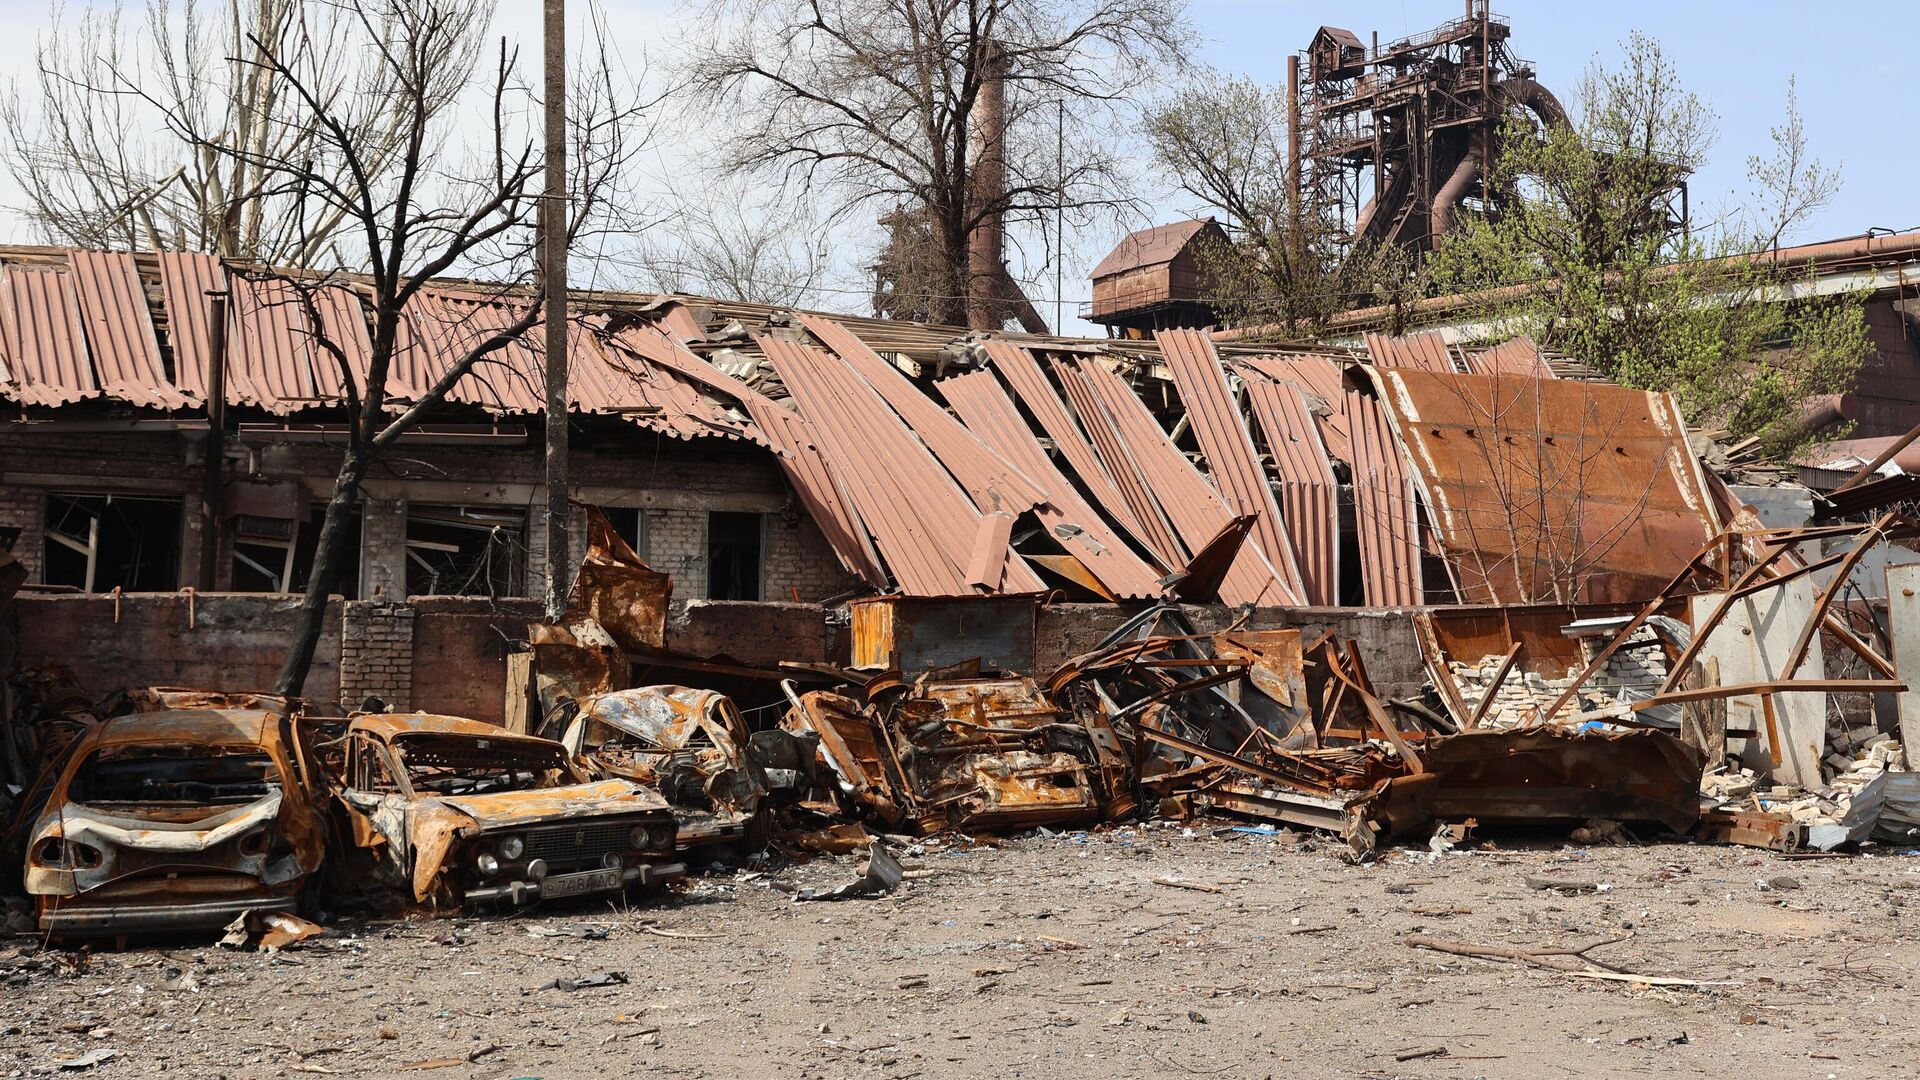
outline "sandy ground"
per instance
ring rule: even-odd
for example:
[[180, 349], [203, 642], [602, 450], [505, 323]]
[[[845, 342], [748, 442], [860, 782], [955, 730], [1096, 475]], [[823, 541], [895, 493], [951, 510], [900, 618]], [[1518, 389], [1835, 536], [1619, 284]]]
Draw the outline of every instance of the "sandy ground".
[[[1920, 854], [1791, 860], [1745, 849], [1678, 844], [1579, 849], [1550, 838], [1503, 837], [1442, 856], [1402, 848], [1362, 868], [1344, 864], [1337, 842], [1233, 832], [1226, 821], [1016, 839], [995, 847], [930, 845], [905, 861], [937, 872], [882, 898], [801, 904], [769, 884], [830, 885], [858, 874], [859, 855], [704, 876], [669, 897], [627, 907], [585, 905], [512, 917], [336, 923], [327, 936], [272, 957], [199, 943], [95, 952], [77, 973], [66, 955], [17, 937], [0, 945], [0, 1074], [69, 1076], [570, 1078], [635, 1073], [675, 1077], [1546, 1077], [1567, 1076], [1912, 1077], [1920, 1052], [1913, 911], [1920, 911]], [[1699, 979], [1706, 987], [1648, 988], [1411, 948], [1409, 934], [1541, 950], [1631, 934], [1591, 955], [1628, 972]], [[1525, 878], [1555, 873], [1601, 886], [1580, 896], [1529, 888]], [[569, 991], [553, 982], [615, 972], [626, 981]], [[110, 1048], [115, 1055], [82, 1071], [62, 1064]], [[1167, 886], [1156, 877], [1204, 884], [1218, 893]]]

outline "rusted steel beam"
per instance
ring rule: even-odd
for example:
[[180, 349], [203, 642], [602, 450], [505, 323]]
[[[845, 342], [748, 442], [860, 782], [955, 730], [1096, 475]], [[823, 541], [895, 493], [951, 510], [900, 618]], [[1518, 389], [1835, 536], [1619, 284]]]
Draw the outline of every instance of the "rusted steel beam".
[[1225, 753], [1154, 727], [1142, 725], [1138, 728], [1145, 739], [1163, 744], [1190, 754], [1203, 760], [1232, 769], [1290, 788], [1326, 793], [1332, 789], [1262, 766], [1249, 760]]
[[1848, 490], [1865, 481], [1867, 477], [1875, 475], [1880, 468], [1920, 437], [1920, 426], [1916, 426], [1898, 438], [1871, 461], [1855, 472], [1851, 477], [1828, 494], [1834, 494]]
[[1398, 752], [1412, 774], [1424, 774], [1425, 768], [1420, 757], [1399, 733], [1397, 727], [1385, 713], [1377, 698], [1367, 686], [1365, 673], [1359, 664], [1357, 652], [1349, 641], [1346, 660], [1355, 666], [1351, 673], [1344, 668], [1339, 650], [1329, 647], [1330, 671], [1348, 689], [1357, 694], [1368, 716], [1388, 743]]
[[1508, 676], [1522, 647], [1522, 642], [1515, 641], [1498, 668], [1481, 699], [1464, 725], [1463, 731], [1476, 728], [1489, 710], [1497, 692]]
[[1632, 710], [1637, 712], [1666, 705], [1681, 704], [1685, 702], [1739, 696], [1765, 696], [1782, 693], [1897, 693], [1907, 690], [1906, 682], [1891, 680], [1844, 679], [1820, 679], [1816, 680], [1787, 680], [1675, 690], [1632, 704]]

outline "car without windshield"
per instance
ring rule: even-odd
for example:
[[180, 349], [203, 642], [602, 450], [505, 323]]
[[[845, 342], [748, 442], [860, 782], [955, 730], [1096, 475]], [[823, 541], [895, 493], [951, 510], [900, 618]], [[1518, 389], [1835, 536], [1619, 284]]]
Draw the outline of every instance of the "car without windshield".
[[326, 853], [326, 831], [318, 780], [297, 738], [297, 718], [277, 699], [259, 699], [254, 707], [159, 708], [100, 720], [90, 726], [42, 778], [26, 804], [37, 809], [25, 843], [25, 883], [44, 931], [66, 937], [219, 928], [252, 911], [293, 911]]
[[494, 903], [523, 905], [546, 899], [605, 894], [666, 883], [685, 875], [685, 864], [675, 861], [676, 820], [658, 793], [622, 779], [591, 781], [559, 743], [463, 718], [411, 713], [355, 715], [347, 726], [341, 803], [352, 848], [348, 865], [372, 881], [439, 910]]

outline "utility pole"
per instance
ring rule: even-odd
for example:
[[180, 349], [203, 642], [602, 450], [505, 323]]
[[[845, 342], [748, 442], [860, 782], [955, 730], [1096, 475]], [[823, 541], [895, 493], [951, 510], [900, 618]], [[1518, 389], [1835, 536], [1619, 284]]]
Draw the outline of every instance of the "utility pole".
[[225, 449], [227, 342], [227, 292], [216, 291], [207, 293], [209, 305], [209, 368], [206, 380], [207, 436], [203, 446], [204, 454], [201, 501], [204, 525], [202, 529], [198, 586], [202, 592], [216, 589], [219, 541], [224, 521], [224, 479], [223, 470]]
[[545, 177], [539, 217], [545, 336], [545, 464], [546, 494], [545, 549], [547, 573], [545, 604], [548, 619], [558, 620], [565, 608], [569, 574], [568, 421], [567, 233], [568, 225], [566, 150], [566, 25], [564, 0], [544, 0]]
[[1064, 126], [1065, 100], [1063, 96], [1058, 102], [1056, 161], [1057, 180], [1056, 193], [1055, 282], [1055, 318], [1052, 330], [1057, 335], [1066, 335], [1064, 316], [1064, 214], [1065, 183], [1064, 162]]

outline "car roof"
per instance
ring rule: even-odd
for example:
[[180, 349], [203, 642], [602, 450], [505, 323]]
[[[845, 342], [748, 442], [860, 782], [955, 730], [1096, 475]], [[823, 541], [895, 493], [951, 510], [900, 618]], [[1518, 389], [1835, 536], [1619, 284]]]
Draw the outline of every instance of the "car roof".
[[259, 709], [176, 709], [126, 714], [103, 721], [92, 739], [97, 745], [124, 745], [146, 743], [202, 745], [249, 745], [264, 746], [278, 742], [278, 726], [282, 714]]

